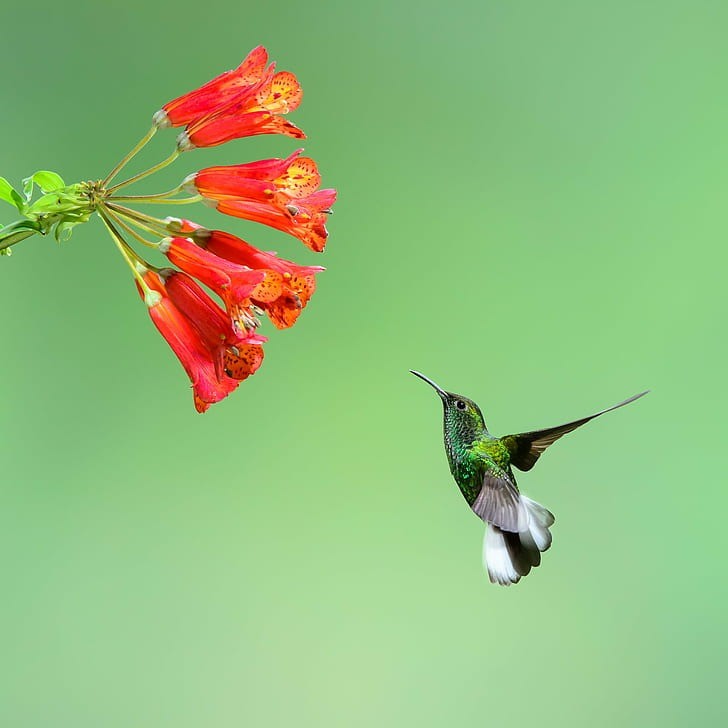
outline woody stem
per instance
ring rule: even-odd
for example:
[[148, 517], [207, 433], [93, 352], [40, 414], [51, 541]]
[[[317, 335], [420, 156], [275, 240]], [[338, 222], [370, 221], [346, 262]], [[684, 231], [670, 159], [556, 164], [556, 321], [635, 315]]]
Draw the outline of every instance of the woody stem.
[[124, 156], [120, 162], [113, 168], [102, 182], [100, 186], [106, 187], [109, 183], [121, 170], [151, 139], [157, 131], [157, 127], [155, 124], [132, 149], [128, 154]]

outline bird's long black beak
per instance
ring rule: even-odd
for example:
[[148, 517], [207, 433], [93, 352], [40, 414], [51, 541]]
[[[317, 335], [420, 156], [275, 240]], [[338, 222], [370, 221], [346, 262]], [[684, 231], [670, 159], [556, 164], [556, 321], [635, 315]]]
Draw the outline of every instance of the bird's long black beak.
[[433, 381], [421, 373], [414, 370], [410, 370], [410, 372], [419, 378], [423, 380], [433, 387], [438, 393], [443, 398], [447, 396], [447, 392], [438, 385]]

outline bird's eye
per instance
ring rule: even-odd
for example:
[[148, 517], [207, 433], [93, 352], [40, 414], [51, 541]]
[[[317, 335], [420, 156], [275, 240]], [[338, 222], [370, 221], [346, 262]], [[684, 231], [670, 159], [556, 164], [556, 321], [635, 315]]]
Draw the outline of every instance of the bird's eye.
[[466, 404], [463, 400], [457, 400], [456, 403], [456, 407], [460, 410], [465, 410], [467, 405]]

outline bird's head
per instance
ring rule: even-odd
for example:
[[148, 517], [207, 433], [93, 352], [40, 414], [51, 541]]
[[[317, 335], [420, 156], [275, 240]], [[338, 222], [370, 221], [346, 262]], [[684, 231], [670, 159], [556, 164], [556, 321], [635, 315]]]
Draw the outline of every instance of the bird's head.
[[413, 374], [431, 385], [439, 396], [443, 404], [445, 433], [447, 437], [454, 438], [464, 443], [470, 444], [487, 430], [482, 413], [477, 404], [470, 399], [461, 395], [446, 391], [429, 378], [417, 371], [409, 370]]

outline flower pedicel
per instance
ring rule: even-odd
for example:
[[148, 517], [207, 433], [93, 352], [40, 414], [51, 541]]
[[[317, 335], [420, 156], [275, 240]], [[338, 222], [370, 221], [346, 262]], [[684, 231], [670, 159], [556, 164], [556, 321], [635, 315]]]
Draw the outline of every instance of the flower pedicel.
[[[228, 395], [261, 366], [266, 338], [257, 333], [258, 315], [265, 313], [277, 329], [292, 327], [315, 291], [320, 266], [302, 266], [259, 249], [226, 231], [206, 229], [191, 221], [174, 217], [158, 218], [134, 208], [135, 204], [184, 204], [204, 201], [228, 215], [258, 222], [293, 235], [313, 251], [323, 251], [328, 235], [325, 222], [337, 195], [334, 189], [320, 189], [321, 178], [316, 163], [298, 150], [285, 159], [277, 158], [227, 166], [209, 167], [191, 175], [171, 191], [148, 195], [125, 195], [123, 189], [173, 163], [183, 152], [199, 147], [215, 146], [238, 138], [263, 134], [281, 134], [302, 140], [306, 135], [284, 116], [301, 105], [302, 91], [295, 74], [276, 71], [262, 45], [251, 51], [237, 68], [223, 73], [202, 86], [167, 103], [154, 115], [152, 128], [103, 180], [67, 185], [55, 172], [41, 171], [24, 180], [22, 194], [0, 176], [0, 198], [16, 207], [24, 218], [0, 229], [0, 254], [10, 255], [12, 246], [33, 235], [53, 232], [57, 241], [67, 239], [75, 226], [88, 221], [94, 212], [99, 215], [134, 276], [138, 290], [155, 325], [182, 364], [192, 384], [195, 408], [201, 413]], [[150, 168], [112, 186], [112, 180], [159, 130], [168, 127], [183, 127], [172, 155]], [[165, 255], [173, 267], [156, 267], [142, 257], [129, 243], [130, 238]], [[221, 306], [200, 283], [219, 297]], [[33, 201], [36, 186], [42, 195]]]

